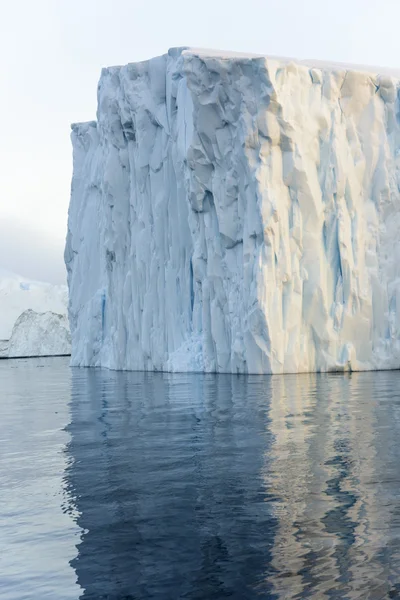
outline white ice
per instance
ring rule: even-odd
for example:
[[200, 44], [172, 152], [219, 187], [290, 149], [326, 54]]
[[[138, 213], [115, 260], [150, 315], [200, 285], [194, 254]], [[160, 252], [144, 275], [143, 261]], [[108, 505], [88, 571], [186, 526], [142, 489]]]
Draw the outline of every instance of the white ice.
[[67, 315], [68, 291], [66, 286], [28, 280], [3, 268], [0, 268], [0, 357], [36, 356], [70, 354], [70, 336]]
[[67, 316], [48, 311], [44, 313], [38, 313], [32, 310], [26, 310], [20, 315], [15, 324], [12, 333], [8, 346], [8, 358], [36, 356], [52, 356], [69, 355], [71, 351], [71, 339]]
[[72, 338], [72, 364], [127, 369], [263, 373], [400, 368], [400, 175], [399, 72], [323, 63], [189, 49], [171, 49], [167, 55], [136, 64], [104, 69], [99, 82], [97, 122], [73, 125], [74, 169], [65, 258], [70, 292], [69, 312]]

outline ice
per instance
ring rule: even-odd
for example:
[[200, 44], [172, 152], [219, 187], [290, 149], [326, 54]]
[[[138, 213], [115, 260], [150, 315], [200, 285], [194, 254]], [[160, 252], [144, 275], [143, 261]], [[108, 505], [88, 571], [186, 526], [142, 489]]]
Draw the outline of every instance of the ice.
[[67, 316], [57, 314], [52, 312], [38, 313], [32, 310], [27, 310], [21, 314], [14, 325], [11, 337], [8, 346], [8, 358], [36, 356], [52, 356], [69, 355], [71, 351], [71, 339]]
[[104, 69], [99, 82], [97, 122], [73, 124], [74, 168], [65, 258], [70, 292], [69, 313], [72, 337], [72, 364], [123, 369], [249, 373], [273, 373], [400, 368], [400, 177], [399, 72], [388, 70], [175, 47], [164, 56], [135, 64]]
[[38, 356], [60, 354], [70, 354], [70, 336], [67, 315], [68, 293], [67, 286], [27, 280], [21, 276], [0, 267], [0, 358], [4, 358], [20, 356]]

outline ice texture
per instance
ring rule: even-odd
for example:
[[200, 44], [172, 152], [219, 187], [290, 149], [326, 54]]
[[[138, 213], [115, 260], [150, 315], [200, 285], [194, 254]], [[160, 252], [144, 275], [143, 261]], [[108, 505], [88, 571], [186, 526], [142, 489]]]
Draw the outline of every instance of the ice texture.
[[67, 314], [68, 298], [68, 289], [66, 285], [54, 285], [50, 283], [30, 280], [23, 277], [4, 268], [0, 267], [0, 340], [9, 339], [15, 323], [19, 316], [26, 310], [31, 309], [40, 312], [52, 311], [61, 314]]
[[71, 354], [71, 344], [67, 314], [68, 294], [67, 286], [29, 280], [0, 267], [0, 358]]
[[65, 257], [70, 294], [69, 313], [72, 337], [72, 364], [120, 369], [252, 373], [282, 373], [316, 371], [400, 368], [400, 137], [399, 74], [365, 68], [179, 48], [149, 61], [104, 69], [99, 82], [97, 122], [72, 125], [74, 166]]
[[69, 355], [71, 351], [71, 338], [67, 316], [54, 313], [49, 311], [44, 313], [39, 313], [30, 309], [23, 312], [19, 317], [14, 325], [11, 337], [8, 344], [8, 358], [36, 356], [54, 356]]

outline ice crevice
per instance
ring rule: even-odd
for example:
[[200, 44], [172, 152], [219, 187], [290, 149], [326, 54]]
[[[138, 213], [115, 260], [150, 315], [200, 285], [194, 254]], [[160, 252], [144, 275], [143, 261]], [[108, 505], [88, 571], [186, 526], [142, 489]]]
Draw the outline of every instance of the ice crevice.
[[144, 62], [103, 69], [99, 83], [97, 121], [72, 125], [74, 167], [65, 256], [70, 294], [69, 314], [72, 338], [72, 365], [103, 366], [116, 369], [264, 373], [400, 368], [400, 192], [399, 74], [354, 67], [180, 48], [165, 55]]

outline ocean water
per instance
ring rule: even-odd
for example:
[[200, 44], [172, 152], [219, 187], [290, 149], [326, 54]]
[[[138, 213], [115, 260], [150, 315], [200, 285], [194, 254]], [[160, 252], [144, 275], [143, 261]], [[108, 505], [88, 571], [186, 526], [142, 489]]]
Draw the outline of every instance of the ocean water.
[[111, 372], [106, 370], [70, 369], [66, 358], [0, 361], [0, 599], [5, 600], [55, 600], [230, 599], [373, 599], [400, 598], [400, 372], [353, 373], [348, 375], [248, 376]]

